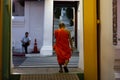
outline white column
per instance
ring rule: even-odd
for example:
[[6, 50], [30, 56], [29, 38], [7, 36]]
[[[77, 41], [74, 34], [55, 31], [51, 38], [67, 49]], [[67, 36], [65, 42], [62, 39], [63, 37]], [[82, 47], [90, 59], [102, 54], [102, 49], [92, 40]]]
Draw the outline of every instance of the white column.
[[25, 31], [29, 32], [30, 20], [30, 8], [31, 2], [29, 1], [25, 1], [25, 11], [24, 9], [25, 13], [24, 15], [25, 17]]
[[43, 45], [40, 51], [40, 55], [43, 56], [51, 56], [52, 54], [53, 48], [52, 47], [52, 43], [53, 29], [53, 0], [45, 0], [44, 11], [44, 26], [43, 39]]
[[83, 27], [83, 0], [80, 0], [80, 2], [78, 6], [78, 12], [77, 10], [78, 14], [77, 12], [78, 18], [78, 26], [77, 31], [78, 29], [77, 33], [78, 31], [77, 35], [78, 33], [78, 39], [77, 37], [78, 41], [77, 39], [78, 43], [78, 50], [80, 51], [79, 54], [79, 68], [81, 68], [84, 72], [84, 43], [83, 45], [84, 41], [83, 38], [84, 40], [83, 34], [84, 36]]

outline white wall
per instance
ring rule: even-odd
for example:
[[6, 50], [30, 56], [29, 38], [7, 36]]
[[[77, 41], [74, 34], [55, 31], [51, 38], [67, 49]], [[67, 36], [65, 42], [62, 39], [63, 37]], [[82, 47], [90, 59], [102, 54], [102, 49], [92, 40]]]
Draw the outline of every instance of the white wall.
[[37, 45], [39, 49], [41, 48], [43, 41], [43, 28], [44, 26], [43, 25], [44, 21], [43, 23], [44, 19], [44, 2], [43, 1], [37, 2], [39, 1], [33, 1], [29, 2], [26, 2], [27, 7], [26, 5], [27, 9], [25, 12], [25, 14], [27, 21], [25, 27], [27, 28], [28, 26], [28, 29], [27, 29], [30, 33], [30, 35], [32, 42], [30, 47], [32, 48], [34, 45], [34, 41], [35, 37], [37, 40], [37, 44], [39, 45]]
[[112, 0], [100, 0], [100, 14], [101, 18], [100, 16], [101, 22], [101, 40], [100, 38], [101, 42], [101, 46], [100, 44], [101, 48], [101, 57], [100, 55], [101, 59], [101, 67], [100, 65], [101, 69], [101, 80], [114, 80], [114, 55], [115, 53], [112, 41]]
[[36, 37], [38, 46], [39, 50], [40, 49], [42, 45], [43, 41], [43, 29], [44, 13], [44, 1], [39, 1], [41, 2], [35, 1], [27, 1], [29, 2], [25, 2], [25, 15], [23, 16], [15, 16], [17, 17], [13, 18], [12, 23], [12, 43], [16, 49], [22, 49], [21, 46], [21, 41], [20, 41], [25, 34], [26, 30], [27, 31], [31, 34], [28, 35], [31, 37], [31, 46], [30, 44], [29, 49], [33, 49], [34, 45], [34, 40]]
[[20, 41], [23, 36], [25, 31], [26, 31], [25, 28], [25, 20], [24, 16], [15, 16], [17, 17], [13, 17], [12, 20], [11, 32], [12, 40], [12, 46], [16, 47], [14, 48], [17, 49], [21, 48], [21, 41]]

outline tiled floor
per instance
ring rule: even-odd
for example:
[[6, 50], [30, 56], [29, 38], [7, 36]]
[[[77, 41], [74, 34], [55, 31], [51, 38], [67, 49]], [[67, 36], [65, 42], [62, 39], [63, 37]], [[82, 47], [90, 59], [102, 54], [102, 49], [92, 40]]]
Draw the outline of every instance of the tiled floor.
[[32, 75], [28, 74], [30, 75], [21, 75], [21, 76], [20, 80], [79, 80], [78, 76], [75, 74], [36, 74]]
[[[51, 57], [17, 57], [19, 56], [15, 57], [14, 55], [13, 60], [14, 67], [59, 67], [58, 63], [57, 62], [57, 58], [55, 56]], [[79, 57], [75, 56], [77, 57], [74, 56], [72, 57], [71, 58], [68, 65], [70, 67], [78, 67], [78, 65]]]

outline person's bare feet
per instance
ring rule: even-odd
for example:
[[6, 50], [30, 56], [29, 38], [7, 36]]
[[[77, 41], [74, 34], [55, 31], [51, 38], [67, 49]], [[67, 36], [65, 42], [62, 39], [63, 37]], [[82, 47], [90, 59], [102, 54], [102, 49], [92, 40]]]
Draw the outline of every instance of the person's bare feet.
[[67, 74], [69, 71], [67, 67], [68, 66], [64, 66], [64, 70]]

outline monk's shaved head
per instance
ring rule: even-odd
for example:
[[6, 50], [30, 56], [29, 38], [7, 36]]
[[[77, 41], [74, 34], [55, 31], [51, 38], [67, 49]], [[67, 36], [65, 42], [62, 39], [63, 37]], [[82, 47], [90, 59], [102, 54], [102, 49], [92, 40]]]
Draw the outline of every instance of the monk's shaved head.
[[64, 23], [60, 23], [59, 26], [59, 28], [65, 28], [65, 24]]

